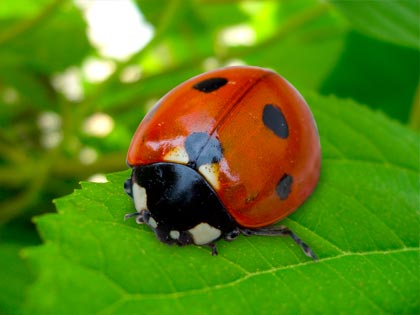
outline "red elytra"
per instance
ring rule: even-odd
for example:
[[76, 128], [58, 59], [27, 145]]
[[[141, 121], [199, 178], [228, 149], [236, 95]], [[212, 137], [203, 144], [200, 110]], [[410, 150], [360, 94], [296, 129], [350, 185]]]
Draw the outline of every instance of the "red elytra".
[[[321, 158], [319, 137], [314, 119], [308, 106], [298, 91], [284, 79], [272, 71], [256, 67], [240, 66], [211, 71], [193, 78], [183, 83], [164, 96], [148, 114], [139, 126], [133, 138], [128, 152], [127, 161], [130, 166], [134, 166], [166, 161], [162, 158], [172, 150], [182, 145], [190, 134], [196, 132], [204, 132], [219, 139], [223, 149], [223, 157], [219, 163], [218, 174], [219, 185], [215, 189], [223, 204], [240, 226], [255, 228], [270, 225], [285, 217], [295, 210], [304, 202], [314, 189], [319, 178]], [[263, 122], [263, 112], [266, 105], [272, 105], [279, 109], [286, 121], [288, 133], [287, 137], [281, 138]], [[213, 91], [206, 93], [192, 87], [197, 84], [211, 78], [225, 78], [228, 83]], [[292, 177], [292, 185], [287, 198], [281, 199], [276, 192], [276, 188], [285, 173]]]

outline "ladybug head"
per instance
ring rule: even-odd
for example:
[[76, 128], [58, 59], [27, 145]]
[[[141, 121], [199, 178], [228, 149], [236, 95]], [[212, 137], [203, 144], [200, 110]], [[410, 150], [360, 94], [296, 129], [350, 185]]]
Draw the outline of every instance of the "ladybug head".
[[160, 241], [169, 244], [185, 245], [192, 244], [202, 245], [211, 244], [218, 239], [224, 237], [230, 237], [233, 231], [237, 230], [236, 225], [220, 201], [215, 191], [197, 171], [186, 165], [165, 162], [134, 167], [131, 178], [126, 181], [124, 187], [127, 194], [133, 198], [137, 212], [126, 216], [130, 217], [135, 216], [138, 224], [146, 224], [153, 230]]

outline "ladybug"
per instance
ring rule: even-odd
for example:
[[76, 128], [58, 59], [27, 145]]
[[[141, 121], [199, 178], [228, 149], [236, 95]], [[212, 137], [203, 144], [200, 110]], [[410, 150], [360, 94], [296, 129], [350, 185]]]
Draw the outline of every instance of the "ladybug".
[[293, 86], [273, 71], [257, 67], [239, 66], [224, 68], [208, 72], [189, 79], [164, 96], [143, 119], [133, 137], [127, 155], [127, 163], [132, 169], [132, 176], [124, 183], [124, 189], [134, 201], [136, 212], [128, 214], [124, 218], [136, 217], [136, 223], [149, 225], [161, 242], [182, 246], [190, 244], [210, 246], [213, 255], [218, 255], [215, 242], [220, 239], [230, 241], [241, 235], [290, 236], [302, 249], [307, 256], [317, 259], [311, 248], [287, 227], [272, 225], [297, 209], [311, 194], [318, 182], [321, 160], [320, 143], [315, 121], [305, 100]]

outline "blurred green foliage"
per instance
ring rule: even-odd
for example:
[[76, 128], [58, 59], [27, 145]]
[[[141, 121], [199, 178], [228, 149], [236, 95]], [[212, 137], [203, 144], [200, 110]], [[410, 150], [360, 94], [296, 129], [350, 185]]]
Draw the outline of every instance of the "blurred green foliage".
[[[419, 54], [419, 4], [417, 0], [356, 2], [307, 0], [287, 1], [137, 0], [136, 5], [154, 30], [154, 36], [145, 47], [123, 60], [105, 56], [89, 36], [89, 28], [82, 10], [70, 0], [17, 0], [0, 2], [0, 184], [0, 250], [3, 263], [14, 268], [0, 270], [0, 280], [6, 279], [3, 274], [16, 275], [16, 287], [3, 286], [0, 301], [0, 313], [19, 313], [18, 305], [24, 298], [23, 287], [31, 281], [31, 273], [18, 255], [18, 250], [39, 240], [30, 220], [34, 215], [54, 211], [52, 199], [72, 192], [80, 180], [85, 180], [94, 174], [125, 170], [125, 155], [132, 135], [150, 104], [182, 81], [212, 67], [243, 63], [272, 68], [292, 82], [304, 95], [307, 91], [353, 99], [386, 115], [415, 130], [420, 129]], [[104, 113], [113, 118], [113, 129], [103, 137], [86, 130], [86, 122], [97, 113]], [[87, 61], [93, 58], [111, 63], [113, 71], [104, 80], [90, 80], [84, 71]], [[238, 25], [251, 34], [252, 41], [238, 43], [226, 35]], [[76, 98], [66, 92], [73, 83], [80, 91]], [[63, 74], [73, 74], [74, 82], [59, 82]], [[117, 23], [109, 12], [109, 24]], [[134, 79], [126, 79], [130, 71], [135, 73]]]

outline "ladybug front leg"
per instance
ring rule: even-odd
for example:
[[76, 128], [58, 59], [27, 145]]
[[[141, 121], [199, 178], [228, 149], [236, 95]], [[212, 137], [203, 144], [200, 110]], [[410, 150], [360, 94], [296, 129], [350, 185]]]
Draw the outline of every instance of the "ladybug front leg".
[[217, 256], [218, 254], [217, 248], [215, 244], [216, 243], [210, 243], [205, 245], [207, 245], [207, 246], [211, 248], [212, 254], [212, 256]]
[[255, 229], [241, 228], [240, 231], [243, 235], [248, 236], [254, 235], [267, 236], [290, 236], [301, 248], [305, 254], [315, 260], [318, 260], [318, 258], [309, 246], [304, 242], [291, 230], [285, 226], [270, 226], [265, 228]]
[[139, 212], [129, 213], [124, 215], [124, 220], [126, 220], [133, 217], [135, 218], [137, 224], [143, 224], [145, 223], [144, 216], [145, 211], [143, 210]]

